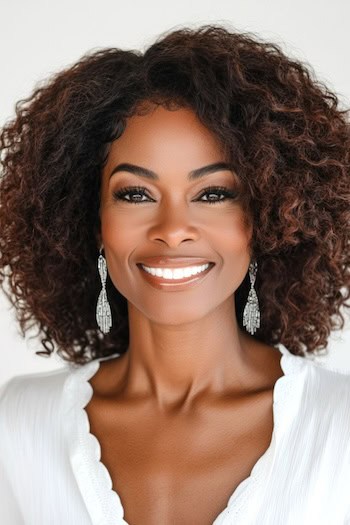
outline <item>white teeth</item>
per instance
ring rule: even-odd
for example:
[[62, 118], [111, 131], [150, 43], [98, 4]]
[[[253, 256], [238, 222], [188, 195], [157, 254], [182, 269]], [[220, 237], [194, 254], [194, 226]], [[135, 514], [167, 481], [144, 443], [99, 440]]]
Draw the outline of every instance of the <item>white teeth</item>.
[[199, 266], [195, 266], [191, 267], [170, 269], [171, 268], [153, 268], [141, 265], [143, 269], [152, 275], [159, 277], [163, 277], [165, 279], [182, 279], [185, 277], [189, 277], [197, 274], [204, 271], [209, 267], [208, 263]]

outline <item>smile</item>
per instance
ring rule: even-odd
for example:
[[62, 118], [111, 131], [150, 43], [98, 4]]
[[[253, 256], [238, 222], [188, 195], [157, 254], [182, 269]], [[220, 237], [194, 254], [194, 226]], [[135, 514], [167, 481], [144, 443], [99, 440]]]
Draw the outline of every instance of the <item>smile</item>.
[[209, 263], [202, 265], [170, 269], [172, 268], [156, 268], [148, 267], [142, 264], [142, 268], [149, 273], [154, 276], [160, 277], [167, 280], [178, 280], [196, 275], [204, 271], [209, 267]]
[[206, 264], [183, 267], [171, 268], [164, 267], [160, 268], [158, 267], [149, 267], [142, 264], [137, 265], [141, 271], [142, 275], [147, 281], [158, 289], [162, 289], [166, 288], [168, 290], [173, 289], [180, 290], [180, 284], [182, 288], [194, 284], [203, 279], [210, 271], [214, 265], [214, 263], [204, 263]]

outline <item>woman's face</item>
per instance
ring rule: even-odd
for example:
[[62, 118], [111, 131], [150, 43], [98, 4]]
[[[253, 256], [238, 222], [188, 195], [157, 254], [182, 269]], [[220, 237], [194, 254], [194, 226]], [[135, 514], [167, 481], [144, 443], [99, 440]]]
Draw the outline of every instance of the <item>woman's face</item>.
[[[253, 228], [245, 223], [239, 191], [239, 179], [226, 163], [219, 143], [214, 135], [201, 123], [190, 109], [171, 111], [159, 106], [148, 114], [129, 118], [123, 135], [112, 144], [102, 176], [100, 212], [101, 226], [101, 241], [104, 247], [109, 275], [114, 285], [127, 301], [154, 322], [173, 324], [186, 323], [201, 318], [228, 301], [233, 302], [233, 294], [243, 280], [248, 270], [250, 259], [248, 246]], [[154, 268], [156, 261], [150, 261], [150, 257], [198, 258], [204, 262], [215, 263], [208, 272], [190, 284], [172, 286], [166, 285], [164, 281], [152, 284], [147, 278], [148, 274], [139, 266], [142, 262]], [[218, 163], [222, 166], [196, 177], [190, 177], [191, 172]], [[166, 268], [176, 264], [176, 259], [157, 265]], [[194, 266], [189, 258], [187, 263], [181, 262], [180, 267]], [[137, 166], [139, 175], [134, 172], [131, 166]], [[209, 189], [220, 185], [223, 189]], [[152, 179], [146, 170], [152, 170]]]

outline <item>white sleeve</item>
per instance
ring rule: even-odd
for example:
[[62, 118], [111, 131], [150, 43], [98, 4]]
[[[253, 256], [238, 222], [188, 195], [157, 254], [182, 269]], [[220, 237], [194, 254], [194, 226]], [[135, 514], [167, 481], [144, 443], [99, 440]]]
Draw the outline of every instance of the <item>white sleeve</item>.
[[[0, 439], [0, 523], [4, 525], [25, 525], [25, 522], [13, 492], [12, 487], [4, 466], [2, 458], [6, 451], [1, 446], [2, 442]], [[5, 391], [5, 390], [9, 381], [4, 384], [0, 385], [0, 401]], [[1, 421], [1, 410], [0, 412], [0, 438], [2, 432], [6, 432], [3, 426], [3, 421]]]
[[0, 523], [5, 525], [25, 525], [25, 522], [23, 518], [14, 495], [9, 481], [6, 474], [3, 466], [0, 461]]

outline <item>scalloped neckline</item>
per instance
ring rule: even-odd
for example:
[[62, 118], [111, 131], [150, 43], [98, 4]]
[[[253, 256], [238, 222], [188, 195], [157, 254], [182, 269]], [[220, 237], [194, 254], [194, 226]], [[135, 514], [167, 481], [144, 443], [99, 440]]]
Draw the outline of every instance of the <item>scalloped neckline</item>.
[[[90, 431], [90, 422], [85, 408], [93, 396], [93, 389], [89, 381], [99, 371], [101, 361], [119, 357], [120, 354], [113, 354], [106, 357], [98, 358], [77, 368], [73, 364], [65, 381], [62, 405], [65, 423], [64, 427], [71, 465], [80, 491], [93, 525], [130, 525], [124, 519], [124, 509], [119, 494], [112, 488], [113, 484], [111, 476], [108, 470], [101, 460], [101, 446], [97, 438]], [[223, 523], [223, 519], [229, 514], [231, 518], [236, 517], [244, 509], [245, 503], [261, 478], [266, 464], [275, 450], [278, 436], [281, 430], [283, 417], [288, 411], [282, 409], [288, 397], [288, 387], [294, 376], [302, 367], [306, 359], [291, 353], [283, 344], [279, 343], [276, 347], [281, 353], [280, 364], [283, 374], [276, 381], [273, 388], [273, 428], [272, 437], [268, 448], [254, 465], [248, 477], [241, 481], [229, 498], [226, 506], [215, 519], [212, 525], [219, 525]]]

